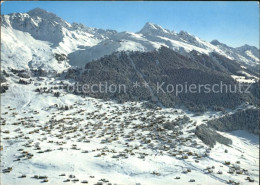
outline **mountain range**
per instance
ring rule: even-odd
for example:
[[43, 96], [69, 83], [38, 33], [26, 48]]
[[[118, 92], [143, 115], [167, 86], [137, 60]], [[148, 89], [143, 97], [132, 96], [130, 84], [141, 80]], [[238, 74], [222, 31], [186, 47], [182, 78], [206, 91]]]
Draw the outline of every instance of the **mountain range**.
[[[203, 40], [184, 31], [177, 33], [164, 28], [156, 24], [150, 23], [146, 23], [140, 31], [135, 33], [131, 32], [118, 32], [114, 30], [106, 30], [88, 27], [82, 24], [76, 23], [71, 24], [62, 19], [54, 14], [39, 8], [37, 8], [25, 13], [16, 13], [5, 15], [1, 15], [1, 57], [2, 69], [10, 68], [21, 69], [35, 69], [40, 68], [46, 70], [54, 70], [58, 72], [62, 72], [72, 66], [84, 67], [87, 63], [118, 51], [139, 51], [144, 52], [156, 50], [163, 46], [171, 49], [187, 57], [191, 51], [196, 51], [200, 54], [210, 55], [216, 53], [229, 59], [237, 62], [244, 68], [254, 68], [259, 65], [259, 49], [253, 46], [246, 45], [235, 48], [228, 46], [216, 40], [209, 42]], [[57, 60], [57, 56], [64, 56], [63, 60]]]

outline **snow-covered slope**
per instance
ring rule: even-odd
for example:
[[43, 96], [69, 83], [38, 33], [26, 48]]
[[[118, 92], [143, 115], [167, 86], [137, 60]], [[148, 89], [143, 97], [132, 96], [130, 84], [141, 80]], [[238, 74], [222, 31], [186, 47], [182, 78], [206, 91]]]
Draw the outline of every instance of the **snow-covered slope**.
[[228, 46], [225, 44], [218, 42], [220, 41], [214, 40], [210, 43], [216, 46], [227, 55], [231, 57], [231, 58], [240, 62], [242, 62], [245, 64], [251, 65], [252, 66], [259, 65], [259, 49], [253, 46], [246, 45], [239, 47], [235, 48]]
[[236, 51], [240, 53], [238, 54], [240, 54], [249, 60], [252, 60], [256, 62], [259, 61], [259, 49], [255, 48], [257, 47], [247, 45], [246, 43], [245, 45], [244, 45], [240, 47], [235, 48]]
[[[159, 108], [152, 109], [140, 102], [127, 102], [123, 104], [70, 94], [60, 89], [42, 92], [35, 92], [35, 88], [48, 88], [57, 87], [62, 83], [69, 83], [69, 81], [45, 77], [31, 77], [34, 83], [25, 85], [16, 83], [17, 77], [11, 74], [7, 81], [11, 85], [7, 92], [1, 95], [1, 145], [4, 149], [0, 152], [1, 164], [1, 184], [35, 185], [44, 183], [52, 185], [61, 184], [100, 184], [108, 181], [113, 184], [132, 185], [140, 184], [144, 185], [201, 184], [205, 185], [209, 184], [220, 185], [237, 183], [255, 185], [259, 184], [259, 137], [245, 131], [221, 132], [220, 134], [232, 140], [233, 144], [227, 145], [219, 143], [213, 148], [209, 148], [193, 133], [197, 125], [205, 124], [209, 120], [225, 115], [224, 113], [211, 111], [199, 116], [184, 110], [171, 108]], [[172, 123], [173, 129], [165, 128], [165, 123]], [[60, 97], [54, 96], [53, 92], [60, 92]], [[64, 109], [65, 106], [71, 107], [68, 110]]]
[[7, 67], [18, 69], [41, 68], [47, 70], [51, 70], [62, 71], [69, 67], [67, 61], [60, 62], [55, 59], [53, 51], [51, 47], [51, 43], [34, 39], [29, 33], [24, 32], [13, 29], [9, 27], [2, 27], [1, 32], [1, 39], [2, 37], [1, 45], [1, 66], [4, 71]]
[[107, 39], [106, 35], [110, 35], [114, 33], [114, 31], [104, 31], [97, 29], [88, 28], [76, 23], [70, 24], [53, 14], [41, 9], [37, 8], [26, 13], [18, 13], [7, 15], [1, 15], [2, 22], [1, 25], [1, 56], [2, 68], [4, 69], [8, 67], [20, 69], [27, 69], [33, 67], [41, 67], [41, 69], [61, 71], [69, 67], [68, 61], [60, 62], [55, 59], [55, 54], [63, 54], [67, 55], [72, 52], [80, 49], [80, 47], [91, 47], [97, 45], [102, 39]]
[[[158, 25], [151, 23], [146, 23], [144, 27], [137, 33], [123, 32], [119, 33], [113, 30], [105, 30], [87, 27], [81, 24], [75, 23], [71, 24], [53, 14], [41, 9], [37, 8], [25, 13], [17, 13], [1, 16], [2, 21], [1, 26], [2, 30], [1, 32], [2, 40], [1, 45], [3, 49], [1, 52], [2, 56], [2, 67], [22, 68], [37, 67], [45, 68], [51, 70], [65, 70], [69, 65], [76, 66], [83, 66], [88, 62], [114, 52], [123, 50], [136, 51], [150, 51], [165, 46], [179, 52], [184, 55], [193, 50], [206, 54], [213, 52], [218, 53], [230, 59], [234, 59], [244, 65], [255, 65], [259, 64], [259, 50], [254, 47], [246, 45], [238, 48], [232, 48], [216, 41], [208, 42], [204, 41], [197, 37], [183, 31], [178, 33], [165, 29]], [[66, 61], [65, 60], [62, 67], [55, 59], [54, 54], [65, 54], [70, 59]]]

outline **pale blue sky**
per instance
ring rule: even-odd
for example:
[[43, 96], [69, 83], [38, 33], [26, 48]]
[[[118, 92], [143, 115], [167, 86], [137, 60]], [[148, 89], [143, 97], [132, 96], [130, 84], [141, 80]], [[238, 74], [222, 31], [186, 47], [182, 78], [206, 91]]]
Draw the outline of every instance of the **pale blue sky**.
[[118, 2], [114, 1], [106, 2], [98, 1], [94, 2], [66, 1], [18, 1], [10, 2], [4, 2], [1, 6], [1, 14], [6, 14], [16, 12], [26, 12], [34, 8], [38, 7], [54, 13], [70, 23], [75, 22], [83, 23], [87, 26], [106, 29], [114, 29], [118, 31], [130, 31], [135, 32], [140, 30], [146, 22], [150, 22], [158, 24], [165, 28], [179, 32], [181, 29], [208, 41], [215, 39], [234, 47], [240, 46], [246, 44], [257, 46], [259, 49], [259, 6], [257, 2], [182, 2], [173, 2], [169, 1], [161, 2], [147, 2], [143, 1], [127, 2]]

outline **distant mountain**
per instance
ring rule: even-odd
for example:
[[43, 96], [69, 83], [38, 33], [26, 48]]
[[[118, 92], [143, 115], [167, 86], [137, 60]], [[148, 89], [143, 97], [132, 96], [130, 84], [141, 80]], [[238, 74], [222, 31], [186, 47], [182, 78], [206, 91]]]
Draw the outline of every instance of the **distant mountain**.
[[245, 45], [240, 47], [234, 48], [230, 47], [225, 44], [218, 42], [220, 41], [214, 40], [210, 43], [216, 46], [223, 51], [224, 51], [226, 55], [230, 55], [233, 59], [238, 61], [242, 61], [246, 64], [252, 65], [252, 62], [256, 64], [259, 64], [259, 49], [253, 46]]
[[[127, 32], [118, 32], [114, 30], [107, 30], [92, 28], [76, 23], [71, 24], [62, 19], [54, 14], [38, 8], [25, 13], [16, 13], [5, 15], [1, 15], [1, 50], [2, 69], [10, 67], [20, 69], [30, 69], [39, 68], [49, 70], [63, 71], [71, 66], [83, 66], [87, 63], [118, 51], [140, 51], [144, 52], [158, 49], [162, 46], [172, 49], [185, 56], [188, 56], [190, 52], [194, 50], [201, 54], [205, 54], [209, 56], [213, 52], [223, 56], [231, 60], [235, 60], [246, 68], [247, 67], [259, 65], [259, 49], [247, 45], [237, 48], [230, 47], [217, 41], [207, 42], [182, 30], [178, 33], [165, 29], [158, 25], [151, 23], [146, 23], [144, 27], [137, 33]], [[65, 55], [64, 60], [57, 60], [57, 55]]]
[[246, 43], [244, 46], [239, 47], [235, 48], [237, 52], [238, 52], [243, 56], [249, 59], [250, 60], [254, 60], [255, 62], [259, 61], [259, 49], [255, 48], [257, 47], [247, 45]]

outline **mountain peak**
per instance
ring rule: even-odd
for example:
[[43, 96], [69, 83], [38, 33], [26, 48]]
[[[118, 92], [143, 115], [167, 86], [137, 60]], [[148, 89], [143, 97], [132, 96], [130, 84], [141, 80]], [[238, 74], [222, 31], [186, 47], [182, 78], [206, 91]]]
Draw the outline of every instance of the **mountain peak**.
[[52, 13], [40, 8], [35, 8], [26, 13], [32, 17], [40, 17], [44, 19], [46, 19], [58, 21], [65, 22], [62, 19], [53, 13]]
[[57, 14], [52, 13], [40, 8], [35, 8], [26, 13], [31, 17], [33, 18], [38, 17], [39, 17], [44, 20], [49, 21], [56, 22], [55, 24], [59, 23], [61, 25], [65, 27], [69, 26], [69, 24], [61, 18], [56, 15]]
[[40, 8], [35, 8], [31, 10], [27, 13], [30, 14], [37, 14], [50, 13], [45, 10]]
[[241, 48], [250, 49], [254, 48], [258, 49], [254, 46], [251, 46], [247, 44], [244, 44], [244, 45], [237, 48]]
[[245, 45], [235, 48], [240, 51], [245, 51], [249, 50], [253, 51], [257, 53], [260, 51], [258, 51], [259, 49], [257, 47], [248, 45], [249, 44], [245, 44]]
[[210, 42], [211, 44], [216, 46], [217, 45], [221, 45], [223, 43], [221, 43], [217, 40], [215, 40], [217, 39], [213, 40]]
[[215, 46], [220, 46], [231, 49], [233, 48], [229, 46], [223, 43], [222, 43], [215, 39], [216, 40], [212, 40], [210, 43]]
[[27, 13], [31, 16], [40, 16], [38, 17], [47, 16], [53, 16], [58, 17], [56, 15], [45, 10], [40, 8], [35, 8], [33, 9], [28, 12]]
[[166, 29], [165, 29], [159, 25], [149, 22], [147, 22], [144, 26], [139, 32], [139, 33], [146, 34], [156, 34], [169, 33], [170, 31]]
[[150, 22], [147, 22], [144, 26], [144, 28], [155, 29], [161, 28], [162, 27], [158, 25]]

